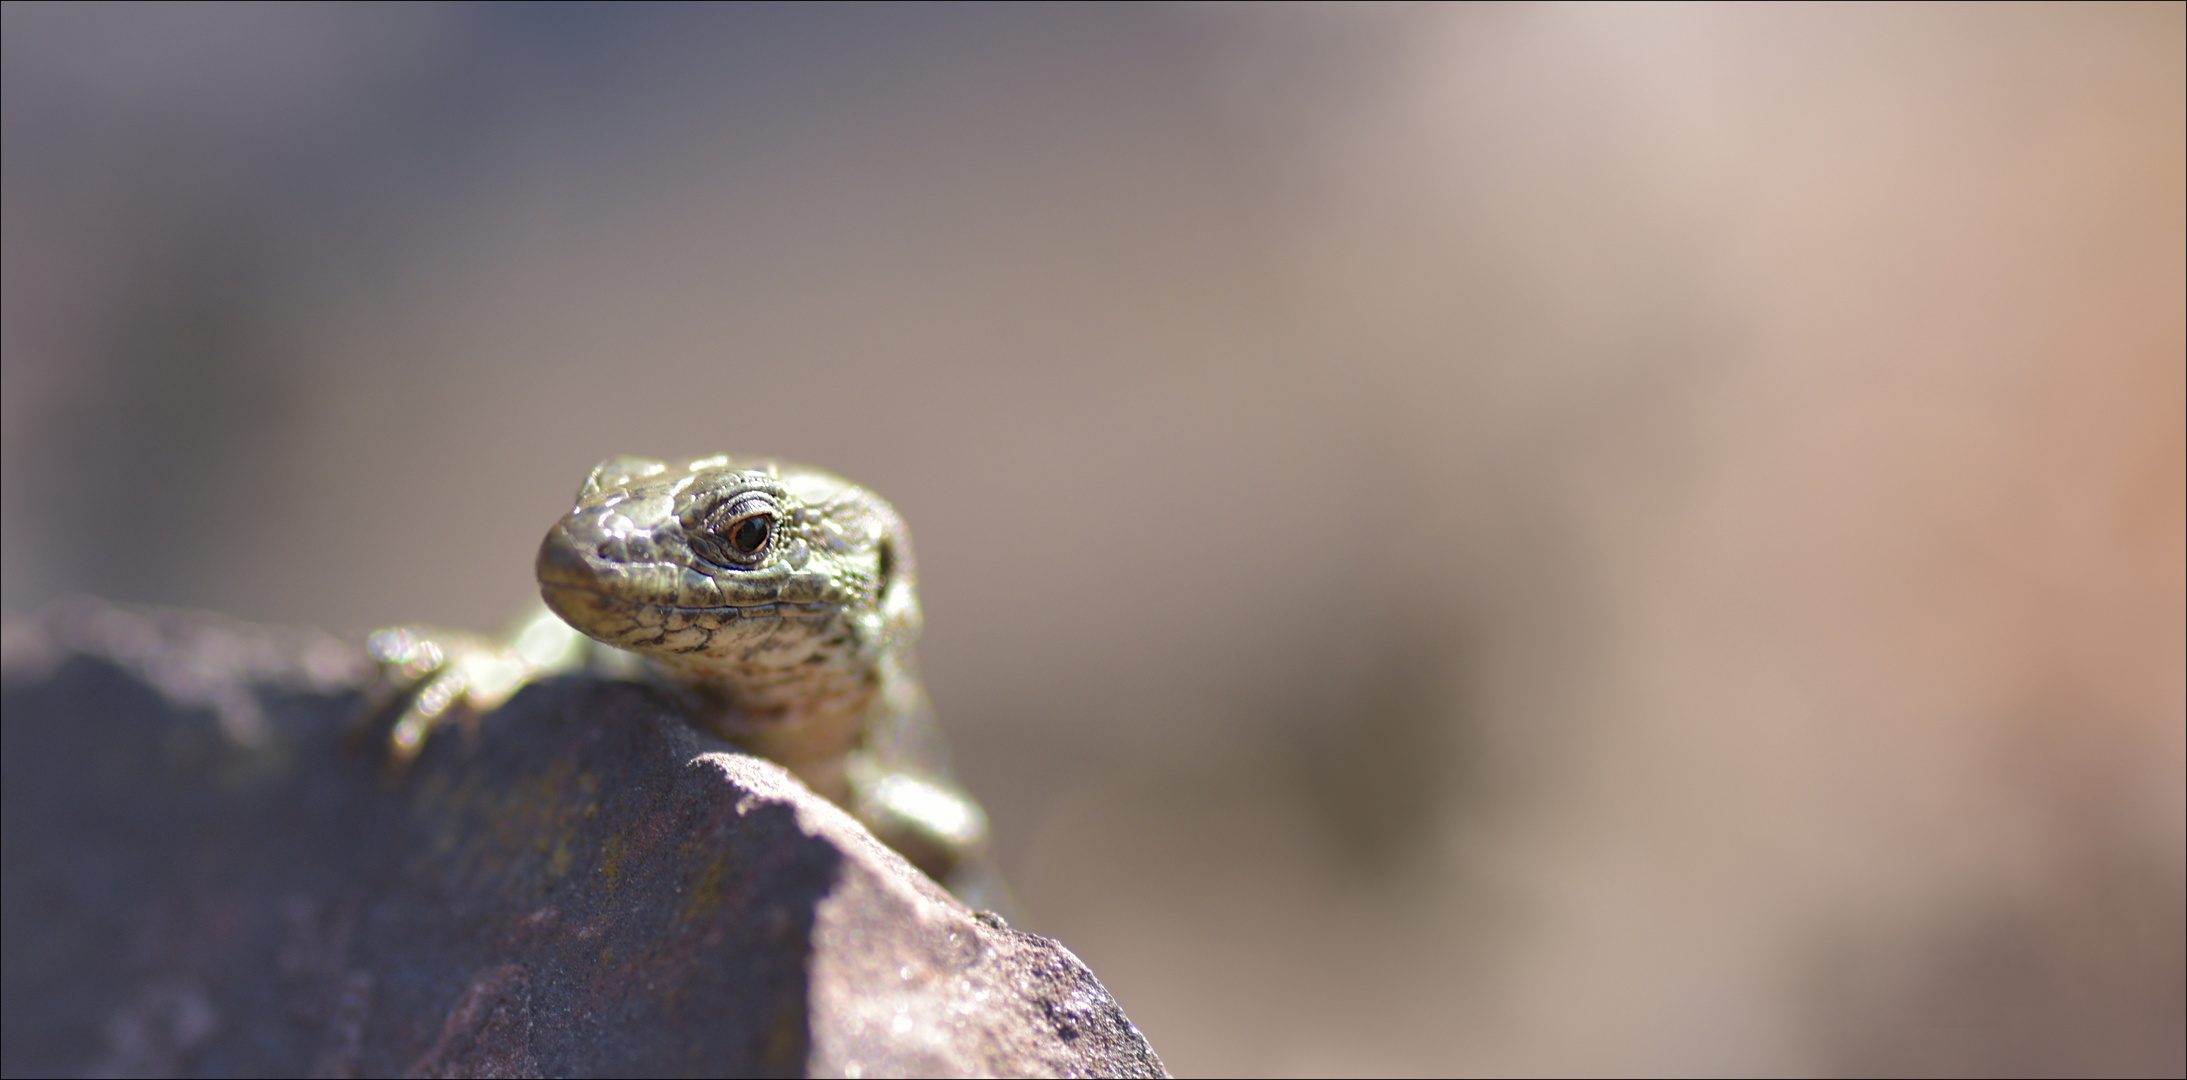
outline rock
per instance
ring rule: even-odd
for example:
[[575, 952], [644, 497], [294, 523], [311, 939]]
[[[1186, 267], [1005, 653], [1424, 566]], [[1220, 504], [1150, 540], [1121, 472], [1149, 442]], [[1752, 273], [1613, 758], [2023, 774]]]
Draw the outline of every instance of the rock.
[[970, 911], [777, 765], [740, 754], [683, 723], [673, 702], [638, 685], [574, 676], [530, 686], [501, 710], [436, 738], [406, 775], [385, 776], [370, 737], [356, 737], [367, 667], [358, 651], [321, 635], [241, 625], [198, 614], [130, 612], [88, 603], [36, 623], [10, 623], [0, 698], [0, 1070], [7, 1074], [412, 1076], [675, 1075], [1165, 1076], [1160, 1060], [1088, 969], [1059, 944]]

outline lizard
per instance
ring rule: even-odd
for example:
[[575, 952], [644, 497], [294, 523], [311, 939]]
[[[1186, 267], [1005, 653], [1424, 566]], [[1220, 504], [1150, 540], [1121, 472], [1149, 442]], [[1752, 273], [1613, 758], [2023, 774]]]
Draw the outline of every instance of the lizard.
[[743, 461], [720, 455], [677, 462], [625, 455], [594, 467], [569, 510], [546, 534], [534, 564], [545, 609], [535, 609], [505, 641], [408, 625], [376, 631], [367, 649], [408, 700], [387, 739], [397, 769], [416, 756], [434, 729], [455, 717], [488, 711], [540, 676], [578, 669], [650, 681], [682, 699], [698, 725], [749, 752], [776, 761], [973, 906], [1002, 907], [1005, 892], [985, 857], [987, 819], [979, 804], [948, 776], [940, 734], [909, 652], [921, 626], [911, 539], [898, 512], [873, 492], [825, 471], [767, 460]]

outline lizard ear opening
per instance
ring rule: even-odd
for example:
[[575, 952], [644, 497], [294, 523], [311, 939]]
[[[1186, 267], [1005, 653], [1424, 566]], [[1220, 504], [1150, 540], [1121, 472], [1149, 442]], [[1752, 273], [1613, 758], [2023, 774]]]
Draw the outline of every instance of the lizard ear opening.
[[899, 534], [882, 538], [877, 545], [878, 566], [875, 597], [886, 633], [900, 643], [908, 643], [917, 636], [922, 621], [915, 592], [913, 556], [908, 539]]

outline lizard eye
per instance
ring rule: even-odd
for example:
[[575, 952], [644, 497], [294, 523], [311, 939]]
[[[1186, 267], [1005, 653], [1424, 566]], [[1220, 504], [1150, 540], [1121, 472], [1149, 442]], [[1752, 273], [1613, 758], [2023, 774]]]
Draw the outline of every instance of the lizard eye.
[[729, 537], [730, 546], [737, 554], [748, 558], [758, 553], [766, 544], [772, 533], [772, 515], [756, 515], [742, 520], [733, 527]]
[[765, 556], [775, 535], [778, 510], [773, 499], [763, 493], [754, 492], [728, 501], [706, 514], [702, 526], [694, 538], [702, 553], [719, 564], [731, 566], [754, 566]]

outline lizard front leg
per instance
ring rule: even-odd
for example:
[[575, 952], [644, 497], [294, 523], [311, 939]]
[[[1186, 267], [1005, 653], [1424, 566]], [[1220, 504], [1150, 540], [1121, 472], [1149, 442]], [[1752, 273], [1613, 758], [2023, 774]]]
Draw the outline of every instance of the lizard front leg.
[[401, 696], [405, 705], [386, 736], [389, 766], [399, 772], [413, 762], [437, 728], [460, 718], [473, 718], [498, 707], [525, 684], [543, 676], [582, 666], [590, 642], [541, 605], [518, 622], [506, 638], [498, 640], [466, 632], [411, 625], [382, 629], [367, 636], [367, 652], [380, 668], [388, 692], [373, 713], [383, 716], [388, 697]]

